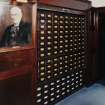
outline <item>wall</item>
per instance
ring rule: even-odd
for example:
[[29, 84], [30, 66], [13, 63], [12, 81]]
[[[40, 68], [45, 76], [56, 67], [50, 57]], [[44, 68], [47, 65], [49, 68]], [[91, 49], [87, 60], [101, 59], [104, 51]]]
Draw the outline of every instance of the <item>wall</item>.
[[89, 0], [92, 1], [92, 6], [95, 7], [105, 7], [105, 0]]
[[11, 0], [0, 0], [0, 4], [6, 4], [10, 3]]
[[11, 0], [0, 0], [0, 2], [9, 2]]

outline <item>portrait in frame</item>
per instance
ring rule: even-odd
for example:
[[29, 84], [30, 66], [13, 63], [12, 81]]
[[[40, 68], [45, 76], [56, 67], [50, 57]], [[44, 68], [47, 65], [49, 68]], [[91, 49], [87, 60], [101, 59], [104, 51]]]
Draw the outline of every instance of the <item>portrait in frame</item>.
[[17, 5], [7, 4], [0, 4], [0, 48], [7, 47], [22, 46], [28, 45], [32, 43], [32, 5], [28, 4]]

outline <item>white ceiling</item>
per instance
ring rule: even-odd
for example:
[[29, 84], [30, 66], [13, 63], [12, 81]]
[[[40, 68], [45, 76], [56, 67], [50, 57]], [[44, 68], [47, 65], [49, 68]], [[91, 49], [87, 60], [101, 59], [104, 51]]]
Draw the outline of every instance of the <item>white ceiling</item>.
[[88, 1], [92, 1], [92, 6], [95, 7], [105, 7], [105, 0], [90, 0]]

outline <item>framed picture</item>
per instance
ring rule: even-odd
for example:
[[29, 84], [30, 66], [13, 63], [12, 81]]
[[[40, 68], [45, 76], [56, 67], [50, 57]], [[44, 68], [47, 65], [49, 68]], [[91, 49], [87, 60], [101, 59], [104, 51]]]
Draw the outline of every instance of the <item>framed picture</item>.
[[[0, 48], [14, 48], [19, 47], [19, 48], [31, 45], [33, 44], [33, 39], [34, 41], [33, 37], [35, 36], [33, 36], [34, 32], [33, 31], [35, 30], [33, 30], [35, 26], [35, 20], [34, 20], [36, 15], [34, 11], [36, 9], [32, 9], [35, 7], [33, 4], [25, 3], [21, 5], [4, 4], [0, 4]], [[32, 14], [34, 13], [35, 15]]]

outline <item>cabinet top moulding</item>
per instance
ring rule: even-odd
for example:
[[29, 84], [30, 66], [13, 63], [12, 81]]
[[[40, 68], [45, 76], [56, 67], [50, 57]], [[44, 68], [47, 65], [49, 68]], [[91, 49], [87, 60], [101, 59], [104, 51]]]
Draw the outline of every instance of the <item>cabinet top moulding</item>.
[[61, 7], [67, 8], [71, 8], [81, 10], [89, 10], [87, 9], [91, 8], [91, 2], [90, 1], [86, 1], [82, 0], [83, 1], [79, 0], [39, 0], [36, 2], [40, 3], [50, 5]]

